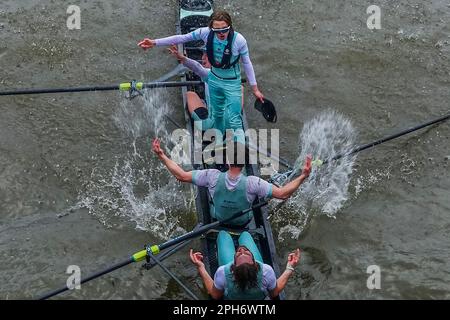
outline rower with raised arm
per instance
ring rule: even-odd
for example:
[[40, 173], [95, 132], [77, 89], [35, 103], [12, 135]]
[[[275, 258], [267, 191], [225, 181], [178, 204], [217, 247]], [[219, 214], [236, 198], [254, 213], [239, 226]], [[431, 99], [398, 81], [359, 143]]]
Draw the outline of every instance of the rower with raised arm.
[[241, 234], [238, 240], [238, 248], [235, 250], [233, 239], [229, 233], [224, 230], [220, 231], [217, 239], [218, 257], [218, 261], [219, 267], [214, 275], [214, 279], [207, 273], [203, 260], [203, 256], [201, 252], [194, 252], [191, 248], [190, 253], [191, 262], [195, 265], [200, 276], [208, 293], [213, 299], [240, 300], [262, 300], [268, 297], [272, 298], [276, 298], [285, 287], [289, 279], [295, 270], [300, 258], [300, 250], [298, 249], [289, 254], [286, 269], [277, 280], [273, 268], [269, 265], [263, 263], [262, 257], [251, 235], [245, 231]]
[[[181, 182], [193, 183], [194, 185], [207, 188], [212, 202], [212, 210], [211, 214], [214, 219], [221, 221], [231, 217], [236, 212], [251, 208], [253, 202], [257, 199], [268, 199], [273, 198], [285, 200], [289, 198], [300, 186], [309, 175], [311, 171], [311, 156], [307, 156], [306, 161], [300, 176], [294, 179], [282, 187], [278, 187], [256, 176], [246, 176], [241, 172], [245, 165], [249, 163], [249, 150], [243, 145], [238, 142], [232, 143], [232, 150], [227, 150], [227, 163], [229, 168], [227, 172], [222, 172], [216, 169], [210, 169], [187, 171], [183, 170], [180, 166], [166, 156], [160, 145], [159, 139], [154, 139], [152, 149], [158, 157], [172, 174]], [[245, 226], [251, 219], [253, 215], [252, 211], [249, 212], [229, 222], [230, 225], [237, 226]]]
[[[242, 127], [241, 106], [242, 100], [240, 60], [242, 60], [245, 72], [255, 97], [263, 103], [264, 97], [258, 88], [254, 70], [250, 57], [246, 39], [239, 33], [233, 30], [231, 16], [225, 11], [215, 11], [210, 18], [208, 27], [200, 28], [186, 34], [172, 36], [155, 40], [147, 38], [137, 44], [145, 50], [158, 46], [165, 46], [199, 40], [203, 40], [207, 47], [207, 54], [212, 66], [209, 76], [209, 81], [210, 99], [217, 113], [223, 113], [228, 109], [230, 126], [234, 131], [236, 139], [242, 143], [246, 142]], [[223, 126], [217, 129], [224, 133]]]

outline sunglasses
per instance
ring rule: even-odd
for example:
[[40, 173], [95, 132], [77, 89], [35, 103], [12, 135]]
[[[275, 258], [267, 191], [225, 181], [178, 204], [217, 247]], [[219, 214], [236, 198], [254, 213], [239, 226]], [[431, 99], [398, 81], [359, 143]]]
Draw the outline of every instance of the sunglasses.
[[229, 31], [231, 27], [229, 26], [225, 28], [215, 29], [216, 28], [211, 28], [211, 31], [215, 33], [222, 34], [223, 34]]

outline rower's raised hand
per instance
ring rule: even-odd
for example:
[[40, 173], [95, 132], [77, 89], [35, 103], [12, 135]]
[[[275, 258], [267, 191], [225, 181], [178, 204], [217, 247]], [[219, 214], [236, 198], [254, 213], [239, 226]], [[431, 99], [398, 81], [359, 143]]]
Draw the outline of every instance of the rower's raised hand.
[[306, 160], [304, 166], [302, 170], [302, 175], [305, 175], [303, 176], [308, 177], [310, 174], [312, 166], [312, 157], [311, 155], [307, 155]]
[[300, 249], [297, 248], [295, 251], [289, 254], [288, 259], [287, 265], [293, 268], [295, 268], [299, 262], [300, 258]]
[[156, 45], [156, 41], [148, 38], [145, 38], [145, 39], [139, 42], [138, 45], [140, 47], [145, 50], [152, 48]]
[[186, 57], [178, 51], [178, 47], [175, 45], [173, 45], [167, 49], [172, 56], [176, 57], [179, 62], [183, 64], [186, 59]]
[[193, 252], [193, 249], [190, 249], [190, 256], [191, 262], [199, 268], [204, 267], [203, 258], [203, 256], [201, 252]]
[[153, 141], [152, 145], [152, 149], [155, 154], [160, 158], [164, 156], [164, 152], [161, 147], [160, 144], [160, 142], [158, 138], [155, 138]]

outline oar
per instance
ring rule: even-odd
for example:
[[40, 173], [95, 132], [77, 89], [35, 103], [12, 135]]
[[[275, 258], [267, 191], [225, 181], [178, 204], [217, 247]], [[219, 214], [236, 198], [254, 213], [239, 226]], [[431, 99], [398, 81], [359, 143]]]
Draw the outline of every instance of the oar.
[[61, 93], [78, 92], [103, 91], [111, 91], [115, 90], [126, 91], [130, 91], [132, 92], [144, 89], [163, 88], [173, 87], [192, 86], [199, 85], [203, 83], [200, 81], [183, 81], [151, 82], [148, 83], [132, 81], [130, 82], [125, 82], [118, 85], [94, 86], [75, 87], [57, 88], [28, 89], [24, 89], [11, 91], [6, 91], [0, 92], [0, 96], [22, 95], [35, 94]]
[[272, 155], [271, 152], [265, 152], [260, 150], [259, 147], [249, 143], [247, 146], [248, 146], [248, 148], [253, 150], [261, 154], [266, 157], [270, 158], [278, 162], [284, 166], [288, 169], [293, 169], [293, 166], [290, 165], [288, 161], [282, 158]]
[[[319, 159], [315, 160], [314, 163], [319, 166], [339, 159], [343, 157], [352, 155], [364, 150], [371, 148], [383, 143], [397, 138], [410, 133], [437, 123], [442, 122], [450, 118], [450, 114], [447, 114], [438, 118], [428, 121], [422, 124], [417, 125], [403, 130], [399, 132], [374, 141], [354, 148], [350, 151], [346, 153], [339, 154], [329, 159], [323, 161]], [[273, 214], [284, 205], [287, 200], [284, 200], [276, 206], [272, 211], [271, 215], [268, 215], [267, 219], [270, 219]], [[288, 182], [295, 174], [296, 170], [292, 170], [285, 174], [289, 174]]]
[[[293, 166], [289, 164], [289, 162], [281, 157], [277, 157], [271, 154], [271, 152], [265, 152], [261, 150], [256, 146], [250, 143], [246, 145], [248, 146], [248, 148], [253, 150], [261, 154], [266, 157], [270, 158], [276, 161], [287, 168], [288, 169], [292, 170]], [[182, 128], [180, 124], [168, 115], [164, 116], [173, 124], [177, 127], [181, 129]]]
[[[146, 249], [139, 251], [123, 261], [116, 264], [101, 271], [95, 273], [85, 278], [80, 280], [80, 284], [82, 284], [130, 264], [135, 262], [139, 262], [145, 260], [148, 252], [155, 256], [161, 251], [165, 249], [178, 244], [187, 240], [192, 239], [203, 234], [207, 231], [218, 227], [253, 210], [260, 208], [268, 204], [268, 201], [263, 201], [250, 208], [235, 213], [229, 218], [222, 221], [218, 221], [199, 227], [188, 233], [158, 245], [151, 245], [146, 246]], [[66, 286], [46, 294], [37, 299], [41, 300], [47, 299], [65, 291], [70, 290], [70, 289], [66, 284]]]
[[153, 81], [156, 82], [160, 82], [167, 81], [172, 78], [176, 76], [180, 76], [189, 70], [189, 69], [182, 64], [178, 64], [174, 69], [157, 79]]
[[165, 266], [161, 263], [161, 262], [157, 257], [153, 255], [149, 255], [149, 262], [152, 261], [153, 261], [162, 268], [164, 272], [165, 272], [181, 286], [194, 300], [199, 300], [199, 298], [185, 285], [183, 283], [180, 279]]

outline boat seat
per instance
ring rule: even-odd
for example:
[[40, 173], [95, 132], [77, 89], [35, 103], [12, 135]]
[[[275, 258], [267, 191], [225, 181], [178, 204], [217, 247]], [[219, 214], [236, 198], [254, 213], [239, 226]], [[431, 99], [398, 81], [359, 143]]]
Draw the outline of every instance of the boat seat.
[[180, 25], [181, 33], [184, 34], [188, 33], [197, 29], [201, 27], [205, 27], [207, 26], [209, 21], [209, 17], [204, 15], [192, 15], [184, 18], [180, 21]]

